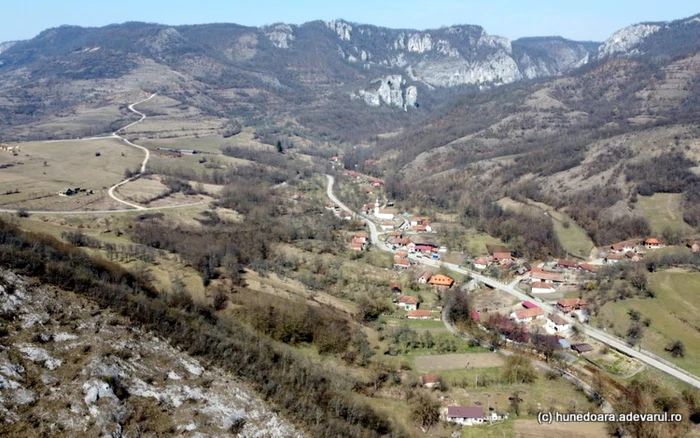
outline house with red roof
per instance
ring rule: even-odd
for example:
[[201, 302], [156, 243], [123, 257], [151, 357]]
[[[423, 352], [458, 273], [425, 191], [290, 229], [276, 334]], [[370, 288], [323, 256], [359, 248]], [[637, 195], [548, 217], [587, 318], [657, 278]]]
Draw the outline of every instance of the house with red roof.
[[557, 262], [557, 266], [558, 268], [567, 269], [578, 269], [579, 266], [577, 262], [570, 260], [565, 259], [561, 259]]
[[407, 318], [410, 319], [430, 319], [432, 315], [430, 311], [428, 310], [409, 310], [407, 314]]
[[637, 246], [637, 242], [630, 240], [613, 244], [610, 248], [611, 251], [620, 254], [630, 251], [634, 251]]
[[540, 281], [532, 283], [532, 287], [531, 292], [534, 294], [546, 294], [556, 292], [556, 289], [553, 283], [549, 283]]
[[517, 310], [509, 315], [516, 323], [520, 323], [532, 321], [532, 320], [542, 318], [544, 315], [544, 311], [539, 307], [533, 307], [535, 308]]
[[557, 302], [557, 308], [564, 313], [568, 313], [572, 311], [586, 309], [587, 305], [587, 301], [579, 298], [565, 298], [567, 299], [562, 299]]
[[560, 283], [564, 282], [564, 278], [563, 274], [546, 271], [542, 269], [534, 266], [530, 272], [530, 278], [532, 283], [539, 282], [546, 282], [550, 283], [555, 282]]
[[597, 271], [597, 267], [593, 265], [587, 263], [583, 263], [579, 265], [579, 266], [581, 270], [592, 273], [596, 273]]
[[417, 278], [417, 282], [420, 284], [426, 284], [431, 279], [432, 275], [432, 273], [430, 272], [424, 272], [422, 275]]
[[488, 267], [489, 263], [488, 259], [484, 257], [480, 257], [476, 259], [475, 258], [473, 265], [475, 269], [482, 270], [486, 269]]
[[407, 310], [417, 310], [419, 303], [418, 299], [412, 296], [401, 296], [397, 301], [397, 306], [402, 309]]
[[565, 337], [569, 335], [573, 324], [569, 322], [559, 315], [553, 314], [548, 315], [545, 327], [548, 332], [552, 334], [556, 334]]
[[428, 374], [420, 376], [420, 382], [422, 386], [429, 388], [439, 387], [442, 382], [442, 377], [438, 374]]
[[410, 266], [410, 260], [409, 260], [405, 258], [398, 258], [394, 260], [394, 265], [393, 263], [394, 268], [401, 269], [408, 269]]
[[512, 256], [510, 252], [496, 252], [493, 254], [493, 258], [494, 262], [497, 262], [501, 264], [508, 264], [512, 262], [513, 260]]

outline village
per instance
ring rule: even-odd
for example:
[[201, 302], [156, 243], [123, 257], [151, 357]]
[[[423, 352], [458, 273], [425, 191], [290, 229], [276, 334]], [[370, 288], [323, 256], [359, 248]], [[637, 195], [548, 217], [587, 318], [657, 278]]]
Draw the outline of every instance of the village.
[[[504, 245], [486, 244], [482, 255], [451, 251], [448, 245], [439, 244], [440, 225], [427, 216], [403, 211], [390, 200], [380, 201], [384, 181], [352, 171], [340, 171], [345, 173], [360, 195], [375, 198], [358, 207], [359, 214], [377, 225], [379, 241], [393, 253], [393, 269], [396, 273], [389, 287], [395, 307], [389, 318], [442, 321], [445, 291], [458, 289], [469, 292], [473, 306], [471, 316], [476, 328], [498, 335], [505, 346], [531, 352], [544, 361], [552, 353], [567, 363], [573, 364], [581, 357], [589, 356], [587, 361], [597, 361], [609, 351], [604, 344], [583, 335], [582, 326], [589, 323], [590, 317], [587, 300], [581, 297], [581, 288], [595, 279], [599, 270], [611, 264], [640, 262], [651, 252], [670, 247], [659, 238], [652, 236], [637, 240], [628, 240], [597, 249], [588, 260], [573, 259], [529, 260], [513, 253]], [[442, 411], [442, 420], [466, 426], [498, 422], [508, 418], [508, 413], [485, 410], [483, 406], [464, 406], [448, 405]], [[447, 269], [426, 266], [421, 259], [454, 264], [509, 285], [529, 296], [531, 300], [516, 300], [506, 293], [469, 278], [459, 278]], [[347, 234], [348, 249], [352, 252], [374, 251], [369, 232], [360, 231]], [[329, 203], [326, 207], [340, 218], [349, 221], [360, 219], [337, 205]], [[441, 376], [433, 373], [421, 376], [421, 384], [430, 388], [440, 384]], [[677, 246], [685, 251], [696, 252], [700, 251], [700, 242], [691, 241]], [[551, 306], [556, 312], [546, 312], [538, 302]]]

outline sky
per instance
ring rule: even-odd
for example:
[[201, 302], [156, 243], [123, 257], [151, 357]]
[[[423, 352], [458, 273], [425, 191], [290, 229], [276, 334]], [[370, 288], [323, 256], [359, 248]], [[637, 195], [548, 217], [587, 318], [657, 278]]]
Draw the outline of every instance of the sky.
[[700, 13], [700, 4], [695, 0], [501, 0], [260, 0], [253, 1], [221, 0], [20, 0], [5, 8], [0, 17], [0, 42], [34, 37], [43, 30], [65, 24], [87, 26], [100, 26], [128, 21], [156, 22], [170, 25], [227, 22], [255, 26], [281, 22], [298, 24], [319, 19], [328, 20], [340, 18], [354, 22], [397, 28], [427, 29], [458, 24], [475, 24], [483, 26], [488, 33], [514, 39], [521, 37], [558, 35], [569, 39], [603, 41], [615, 31], [631, 24], [646, 21], [664, 21], [682, 18]]

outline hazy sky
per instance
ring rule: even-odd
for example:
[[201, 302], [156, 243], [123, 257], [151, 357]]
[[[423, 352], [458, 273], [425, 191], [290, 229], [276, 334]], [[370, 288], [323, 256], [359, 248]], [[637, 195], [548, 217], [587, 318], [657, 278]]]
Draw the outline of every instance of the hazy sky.
[[351, 21], [393, 27], [426, 29], [455, 24], [479, 24], [489, 33], [514, 39], [525, 36], [560, 35], [570, 39], [603, 41], [614, 31], [633, 23], [683, 18], [700, 12], [700, 4], [695, 0], [472, 0], [259, 0], [253, 1], [225, 0], [20, 0], [5, 7], [0, 18], [0, 41], [31, 38], [46, 28], [67, 24], [87, 26], [99, 26], [127, 21], [155, 22], [175, 25], [217, 22], [230, 22], [247, 25], [262, 25], [276, 22], [301, 23], [318, 19], [328, 20], [341, 18]]

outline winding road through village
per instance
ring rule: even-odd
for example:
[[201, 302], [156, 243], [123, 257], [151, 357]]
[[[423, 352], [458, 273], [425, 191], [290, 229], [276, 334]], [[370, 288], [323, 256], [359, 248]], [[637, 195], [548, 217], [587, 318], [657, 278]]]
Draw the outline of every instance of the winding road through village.
[[[625, 341], [615, 337], [603, 331], [586, 324], [582, 328], [586, 335], [650, 366], [679, 379], [695, 387], [700, 389], [700, 378], [668, 362], [664, 362], [646, 353], [634, 349], [628, 346]], [[558, 314], [569, 321], [574, 322], [571, 318], [561, 313], [553, 306], [544, 302], [540, 299], [531, 297], [522, 292], [515, 289], [514, 284], [505, 284], [475, 272], [453, 264], [430, 259], [418, 258], [414, 255], [408, 255], [413, 262], [435, 267], [444, 267], [448, 269], [470, 277], [492, 288], [503, 291], [523, 301], [536, 301], [541, 308], [548, 314]], [[326, 174], [328, 180], [327, 193], [328, 198], [342, 209], [363, 220], [369, 226], [372, 244], [377, 248], [383, 251], [393, 252], [380, 240], [376, 224], [366, 216], [354, 212], [337, 198], [333, 193], [334, 177]]]

